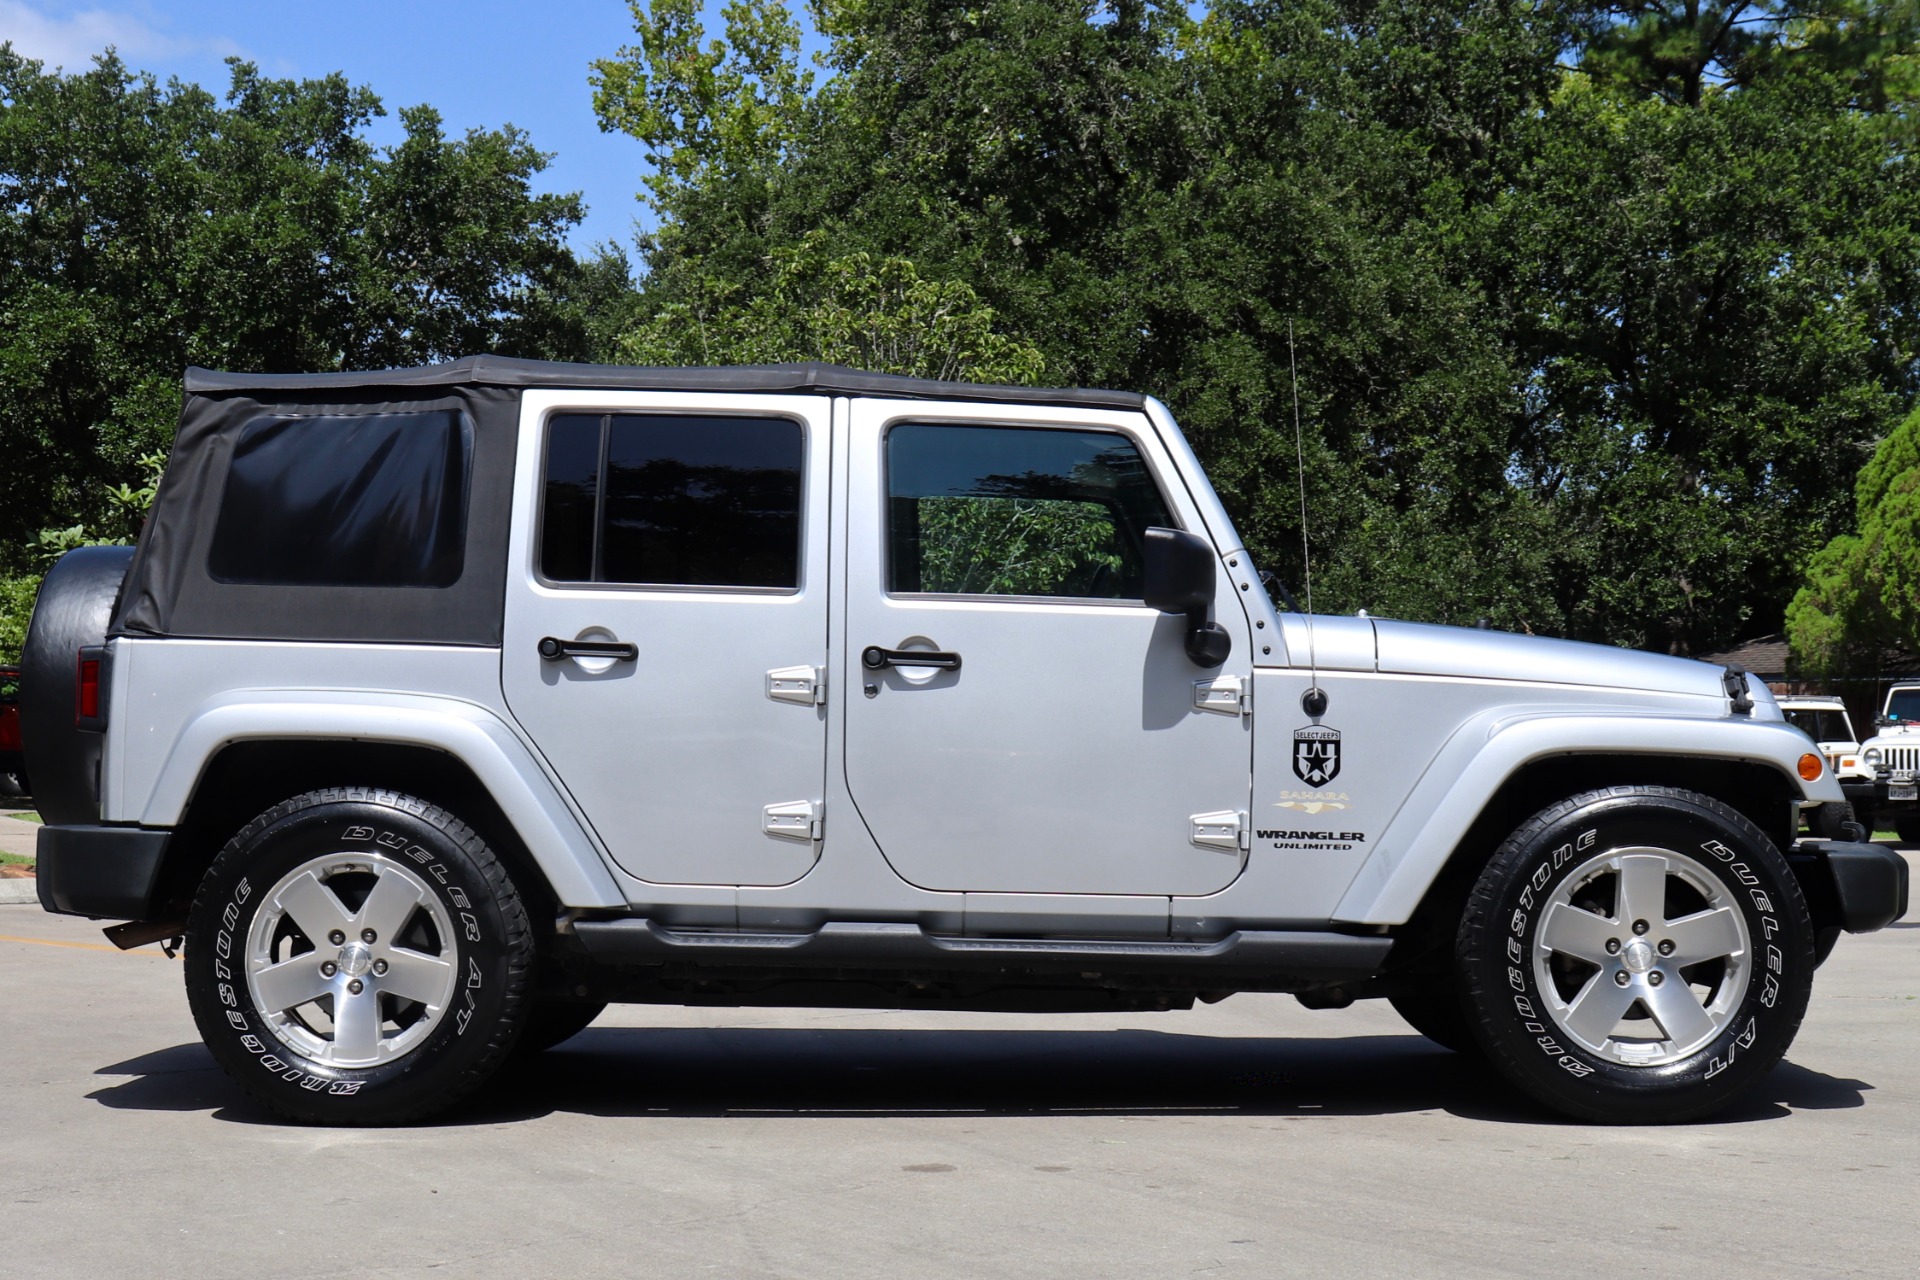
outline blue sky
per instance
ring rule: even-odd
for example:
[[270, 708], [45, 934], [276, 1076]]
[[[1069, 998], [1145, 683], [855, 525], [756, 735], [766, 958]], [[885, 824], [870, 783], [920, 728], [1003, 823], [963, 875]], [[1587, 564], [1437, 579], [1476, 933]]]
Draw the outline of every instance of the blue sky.
[[610, 240], [629, 248], [640, 207], [634, 198], [644, 163], [638, 142], [598, 131], [586, 79], [591, 59], [611, 55], [633, 36], [625, 0], [544, 0], [543, 4], [500, 0], [328, 0], [324, 3], [253, 0], [0, 0], [0, 40], [10, 40], [23, 55], [78, 71], [110, 43], [134, 69], [196, 82], [221, 95], [227, 86], [226, 56], [245, 56], [271, 75], [306, 79], [337, 70], [378, 93], [391, 114], [374, 126], [372, 139], [381, 145], [399, 140], [398, 107], [426, 102], [440, 109], [449, 135], [511, 123], [527, 131], [537, 147], [555, 155], [539, 184], [544, 191], [580, 191], [588, 205], [587, 219], [572, 237], [577, 249]]

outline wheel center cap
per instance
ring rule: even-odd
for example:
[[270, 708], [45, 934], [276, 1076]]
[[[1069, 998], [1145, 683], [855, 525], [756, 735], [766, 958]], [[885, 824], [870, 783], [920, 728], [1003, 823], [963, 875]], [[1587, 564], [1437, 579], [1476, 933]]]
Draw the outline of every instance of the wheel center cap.
[[1656, 960], [1654, 949], [1644, 940], [1635, 939], [1622, 950], [1622, 962], [1627, 970], [1637, 975], [1646, 973], [1654, 968]]
[[360, 977], [367, 973], [372, 963], [372, 956], [368, 948], [359, 943], [353, 943], [341, 948], [337, 961], [340, 971], [350, 977]]

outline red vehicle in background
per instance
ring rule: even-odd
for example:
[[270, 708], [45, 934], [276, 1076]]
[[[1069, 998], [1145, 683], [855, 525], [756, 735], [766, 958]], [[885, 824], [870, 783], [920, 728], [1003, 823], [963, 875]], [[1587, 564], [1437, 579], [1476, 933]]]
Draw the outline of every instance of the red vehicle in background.
[[0, 665], [0, 799], [20, 797], [29, 793], [24, 759], [18, 707], [20, 675], [18, 667]]

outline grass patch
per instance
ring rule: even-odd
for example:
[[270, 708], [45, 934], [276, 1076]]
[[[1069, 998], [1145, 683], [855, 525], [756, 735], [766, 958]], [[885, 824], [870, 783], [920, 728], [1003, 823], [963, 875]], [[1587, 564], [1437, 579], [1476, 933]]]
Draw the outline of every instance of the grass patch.
[[8, 815], [18, 820], [40, 825], [43, 821], [37, 813], [29, 811]]
[[0, 864], [7, 864], [33, 866], [35, 862], [35, 857], [28, 855], [18, 855], [0, 851]]

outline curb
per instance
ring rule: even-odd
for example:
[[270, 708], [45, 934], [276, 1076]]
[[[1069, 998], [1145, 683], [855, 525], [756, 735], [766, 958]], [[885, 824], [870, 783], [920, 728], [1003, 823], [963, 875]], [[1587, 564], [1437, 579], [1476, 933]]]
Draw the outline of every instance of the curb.
[[32, 904], [38, 907], [37, 878], [20, 878], [18, 879], [0, 879], [0, 905], [13, 904]]

